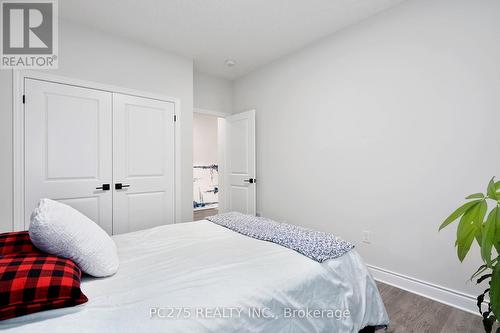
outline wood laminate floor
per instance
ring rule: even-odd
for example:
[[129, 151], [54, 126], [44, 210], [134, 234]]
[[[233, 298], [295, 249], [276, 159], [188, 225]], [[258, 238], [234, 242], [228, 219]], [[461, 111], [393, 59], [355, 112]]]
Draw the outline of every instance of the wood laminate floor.
[[[484, 333], [481, 317], [457, 309], [405, 291], [382, 283], [377, 282], [380, 292], [388, 313], [391, 323], [389, 329], [385, 332], [392, 333]], [[385, 331], [381, 330], [379, 332], [383, 333]]]
[[207, 209], [196, 211], [194, 211], [193, 216], [193, 221], [197, 221], [202, 220], [209, 216], [212, 216], [218, 214], [218, 210], [217, 208], [213, 208], [211, 209]]

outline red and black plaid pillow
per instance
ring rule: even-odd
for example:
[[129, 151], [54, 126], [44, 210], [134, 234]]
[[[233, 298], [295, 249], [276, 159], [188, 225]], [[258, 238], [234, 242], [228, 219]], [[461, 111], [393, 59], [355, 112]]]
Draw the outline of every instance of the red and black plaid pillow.
[[80, 288], [81, 270], [70, 260], [44, 254], [34, 254], [19, 253], [0, 256], [0, 320], [6, 319], [46, 310], [77, 305], [87, 302], [87, 298], [82, 292]]
[[25, 253], [31, 253], [42, 254], [42, 252], [33, 245], [30, 239], [28, 231], [21, 231], [19, 232], [14, 232], [4, 233], [0, 234], [0, 256], [12, 254]]

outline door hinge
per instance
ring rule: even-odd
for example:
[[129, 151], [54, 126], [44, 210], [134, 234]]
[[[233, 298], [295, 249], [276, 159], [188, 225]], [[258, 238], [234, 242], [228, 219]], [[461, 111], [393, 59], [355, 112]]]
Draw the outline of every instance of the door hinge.
[[173, 117], [175, 123], [177, 120], [177, 116], [175, 115]]
[[22, 103], [25, 104], [26, 99], [25, 94], [23, 94], [22, 99]]

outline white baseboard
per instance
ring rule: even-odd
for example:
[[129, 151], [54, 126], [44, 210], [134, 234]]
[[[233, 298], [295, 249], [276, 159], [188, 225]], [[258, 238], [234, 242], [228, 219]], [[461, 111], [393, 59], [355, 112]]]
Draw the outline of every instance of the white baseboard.
[[390, 271], [371, 265], [367, 265], [374, 279], [378, 281], [410, 292], [433, 300], [459, 309], [479, 316], [477, 305], [476, 296], [470, 295], [414, 278]]

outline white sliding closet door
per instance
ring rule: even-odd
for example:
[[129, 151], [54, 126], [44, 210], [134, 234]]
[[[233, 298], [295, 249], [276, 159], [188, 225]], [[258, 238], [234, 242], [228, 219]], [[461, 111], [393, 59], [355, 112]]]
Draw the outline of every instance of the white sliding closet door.
[[112, 95], [108, 92], [30, 79], [25, 79], [26, 105], [25, 103], [25, 228], [28, 228], [31, 213], [41, 198], [50, 198], [70, 205], [89, 217], [110, 234], [112, 230], [112, 190], [97, 189], [105, 184], [112, 185]]
[[113, 188], [114, 192], [113, 215], [113, 233], [118, 234], [173, 223], [174, 217], [174, 109], [174, 103], [120, 94], [113, 94]]

